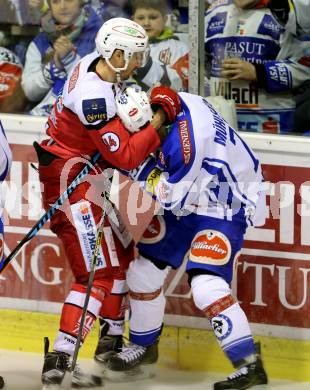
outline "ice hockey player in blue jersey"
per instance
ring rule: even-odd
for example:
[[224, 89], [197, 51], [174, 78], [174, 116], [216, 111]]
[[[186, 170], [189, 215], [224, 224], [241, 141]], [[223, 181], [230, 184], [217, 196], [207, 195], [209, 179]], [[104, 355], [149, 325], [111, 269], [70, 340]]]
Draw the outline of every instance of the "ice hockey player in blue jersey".
[[[163, 285], [169, 269], [180, 267], [184, 259], [195, 305], [204, 312], [211, 325], [220, 346], [237, 371], [223, 381], [214, 384], [214, 389], [246, 389], [268, 382], [258, 349], [254, 343], [248, 321], [236, 298], [232, 294], [230, 286], [247, 227], [251, 225], [263, 225], [265, 217], [265, 199], [260, 162], [245, 141], [224, 121], [207, 101], [200, 96], [179, 92], [182, 109], [175, 122], [169, 129], [169, 133], [156, 157], [150, 157], [136, 170], [129, 172], [131, 178], [138, 181], [162, 205], [163, 213], [155, 216], [138, 244], [139, 256], [130, 265], [127, 275], [131, 311], [129, 336], [130, 342], [121, 352], [112, 356], [107, 363], [107, 377], [116, 380], [152, 376], [158, 355], [157, 346], [162, 327], [165, 304]], [[136, 106], [132, 100], [133, 92], [125, 92], [118, 100], [118, 114], [126, 126], [135, 132], [140, 127], [139, 112], [145, 108]], [[137, 108], [133, 116], [133, 105]]]
[[[0, 120], [0, 187], [2, 184], [9, 172], [11, 166], [12, 160], [12, 155], [5, 133]], [[4, 230], [3, 215], [4, 201], [1, 188], [0, 189], [0, 264], [4, 259]], [[4, 384], [4, 380], [0, 375], [0, 389], [4, 388], [5, 382]], [[1, 270], [1, 265], [0, 268]]]

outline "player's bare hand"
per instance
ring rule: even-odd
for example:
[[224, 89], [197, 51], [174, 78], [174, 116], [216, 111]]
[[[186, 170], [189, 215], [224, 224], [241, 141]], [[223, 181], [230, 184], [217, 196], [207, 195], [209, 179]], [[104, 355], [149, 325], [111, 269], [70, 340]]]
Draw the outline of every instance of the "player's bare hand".
[[228, 58], [223, 61], [222, 67], [221, 76], [230, 80], [239, 80], [256, 81], [257, 79], [256, 69], [254, 65], [247, 61], [236, 58]]
[[67, 36], [61, 36], [54, 42], [53, 46], [55, 51], [54, 58], [56, 64], [61, 62], [62, 58], [63, 58], [70, 52], [74, 50], [74, 46], [70, 40]]

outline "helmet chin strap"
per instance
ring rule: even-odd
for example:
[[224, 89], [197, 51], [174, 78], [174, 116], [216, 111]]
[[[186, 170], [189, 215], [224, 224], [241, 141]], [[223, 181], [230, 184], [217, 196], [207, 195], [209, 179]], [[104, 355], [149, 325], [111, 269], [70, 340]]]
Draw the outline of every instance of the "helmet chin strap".
[[126, 70], [128, 66], [129, 62], [127, 58], [125, 61], [125, 66], [121, 68], [115, 68], [111, 63], [109, 58], [105, 58], [105, 60], [108, 65], [116, 74], [116, 79], [117, 83], [118, 83], [122, 82], [121, 75], [121, 71]]
[[116, 71], [116, 79], [117, 83], [121, 83], [122, 81], [120, 73], [120, 71]]

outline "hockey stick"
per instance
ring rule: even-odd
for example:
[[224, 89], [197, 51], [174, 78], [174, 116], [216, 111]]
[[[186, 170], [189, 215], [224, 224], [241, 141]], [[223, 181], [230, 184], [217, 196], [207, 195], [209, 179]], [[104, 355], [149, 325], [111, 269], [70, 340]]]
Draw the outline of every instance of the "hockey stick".
[[29, 241], [35, 236], [37, 235], [39, 231], [46, 222], [50, 220], [50, 219], [69, 197], [74, 190], [85, 176], [90, 172], [94, 165], [98, 160], [100, 156], [99, 151], [92, 156], [90, 160], [84, 167], [67, 188], [54, 203], [50, 208], [39, 220], [30, 230], [26, 235], [6, 258], [3, 262], [0, 262], [0, 275], [6, 267], [10, 262], [18, 253], [25, 243]]
[[90, 295], [93, 283], [96, 265], [102, 240], [104, 233], [104, 226], [105, 218], [107, 214], [108, 204], [110, 195], [111, 187], [111, 182], [109, 182], [109, 186], [102, 195], [103, 199], [102, 214], [99, 226], [97, 232], [95, 247], [94, 248], [90, 265], [89, 277], [86, 291], [85, 295], [85, 299], [82, 311], [78, 332], [78, 334], [72, 359], [70, 370], [72, 375], [70, 376], [66, 374], [61, 384], [66, 388], [71, 384], [72, 377], [76, 365], [81, 342], [82, 341], [84, 324], [86, 318]]

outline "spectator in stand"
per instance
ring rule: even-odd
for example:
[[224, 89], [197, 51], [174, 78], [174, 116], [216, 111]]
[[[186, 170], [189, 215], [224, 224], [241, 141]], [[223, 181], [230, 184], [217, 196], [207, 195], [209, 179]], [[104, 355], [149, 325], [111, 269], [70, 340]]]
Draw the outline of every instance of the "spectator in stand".
[[145, 67], [138, 69], [135, 76], [135, 80], [145, 91], [157, 82], [175, 89], [178, 91], [186, 91], [188, 88], [188, 45], [181, 41], [173, 33], [171, 29], [165, 26], [167, 19], [167, 0], [132, 0], [132, 16], [133, 20], [141, 25], [146, 31], [148, 35], [150, 44], [150, 55], [149, 60]]
[[102, 20], [104, 22], [112, 18], [117, 17], [122, 17], [129, 18], [130, 16], [128, 12], [128, 2], [125, 0], [110, 0], [106, 1], [98, 0], [91, 0], [90, 3]]
[[284, 25], [286, 30], [295, 35], [310, 34], [310, 0], [236, 0], [236, 5], [241, 6], [244, 8], [262, 8], [266, 7], [270, 8], [272, 12], [279, 22]]
[[9, 113], [23, 112], [26, 104], [26, 98], [21, 87], [22, 65], [18, 57], [13, 52], [8, 49], [4, 47], [0, 47], [0, 112]]
[[83, 6], [82, 0], [48, 0], [49, 10], [42, 16], [41, 21], [42, 31], [30, 44], [27, 50], [26, 59], [22, 80], [22, 86], [28, 99], [36, 105], [30, 112], [30, 114], [47, 116], [51, 111], [54, 102], [57, 96], [61, 91], [68, 74], [82, 57], [89, 53], [95, 48], [94, 44], [96, 34], [102, 23], [100, 18], [90, 6]]
[[40, 23], [41, 16], [46, 12], [48, 11], [48, 5], [47, 1], [43, 0], [28, 0], [28, 4], [32, 18], [33, 18], [33, 23], [38, 24]]
[[296, 106], [293, 124], [294, 122], [293, 130], [294, 134], [302, 134], [310, 129], [310, 84], [309, 80], [310, 76], [310, 11], [310, 0], [249, 0], [235, 0], [236, 5], [243, 8], [261, 8], [266, 7], [270, 8], [273, 14], [279, 22], [285, 29], [281, 37], [281, 49], [278, 58], [283, 58], [296, 57], [296, 50], [298, 54], [298, 67], [302, 66], [306, 71], [308, 75], [305, 82], [294, 91]]
[[300, 60], [303, 55], [303, 45], [296, 46], [293, 53], [291, 43], [281, 47], [280, 40], [283, 29], [273, 16], [268, 8], [254, 9], [248, 9], [239, 0], [226, 0], [213, 2], [206, 14], [206, 54], [211, 58], [209, 87], [211, 95], [222, 95], [227, 98], [235, 100], [237, 108], [238, 126], [240, 130], [265, 132], [270, 133], [286, 133], [292, 131], [295, 106], [293, 95], [293, 90], [309, 78], [309, 69]]

